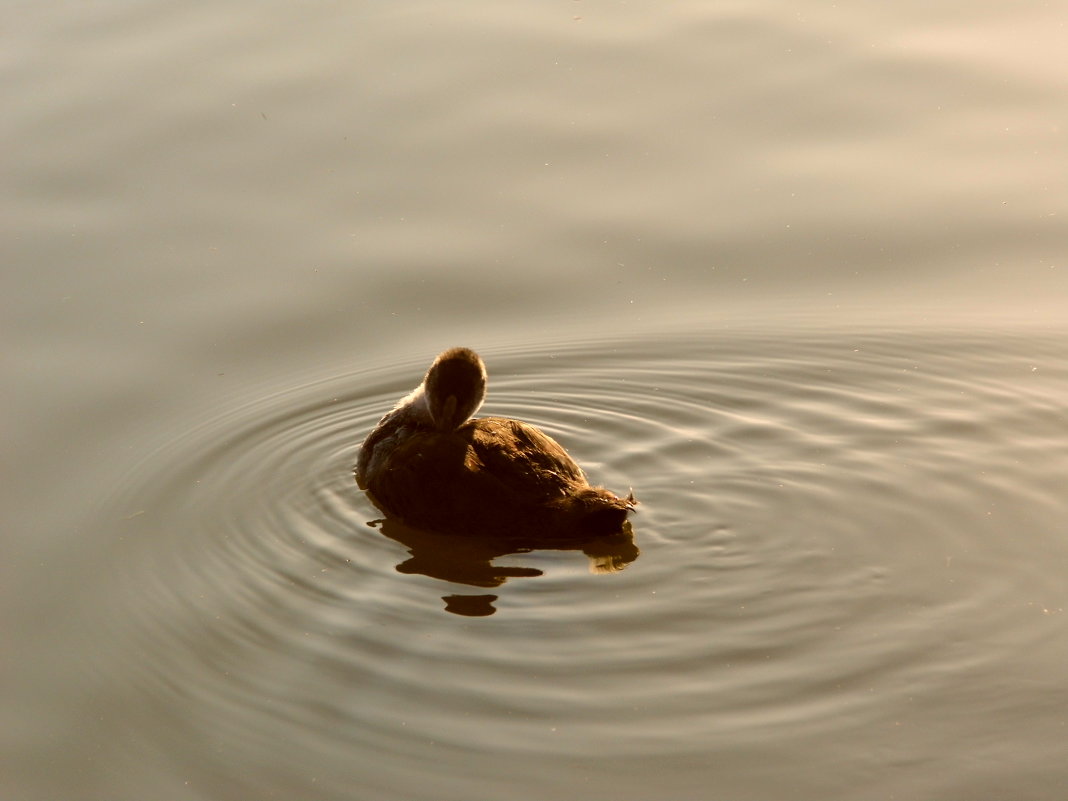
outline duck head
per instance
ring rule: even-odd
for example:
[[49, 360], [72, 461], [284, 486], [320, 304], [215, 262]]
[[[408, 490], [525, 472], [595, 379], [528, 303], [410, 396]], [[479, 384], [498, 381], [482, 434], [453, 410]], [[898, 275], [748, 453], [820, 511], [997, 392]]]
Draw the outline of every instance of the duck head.
[[467, 348], [452, 348], [441, 353], [429, 368], [422, 385], [426, 409], [436, 430], [444, 432], [454, 431], [472, 417], [482, 405], [486, 394], [487, 376], [485, 366], [478, 354]]

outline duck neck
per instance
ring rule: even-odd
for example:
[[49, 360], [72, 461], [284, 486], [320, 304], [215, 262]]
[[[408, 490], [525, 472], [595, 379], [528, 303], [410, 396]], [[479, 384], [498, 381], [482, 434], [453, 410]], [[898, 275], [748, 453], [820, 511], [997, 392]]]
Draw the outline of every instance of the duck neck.
[[424, 385], [420, 384], [417, 388], [401, 399], [394, 408], [393, 414], [394, 420], [412, 425], [421, 428], [437, 428], [429, 407]]

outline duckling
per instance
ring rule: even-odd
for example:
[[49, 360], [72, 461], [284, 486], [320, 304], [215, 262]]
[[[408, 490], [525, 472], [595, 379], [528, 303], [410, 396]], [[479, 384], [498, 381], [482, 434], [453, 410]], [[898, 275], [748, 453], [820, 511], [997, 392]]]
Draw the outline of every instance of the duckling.
[[591, 486], [582, 470], [557, 442], [533, 426], [514, 420], [496, 417], [473, 418], [486, 397], [487, 375], [483, 360], [470, 348], [451, 348], [437, 356], [419, 386], [403, 398], [379, 422], [363, 442], [355, 469], [356, 482], [381, 510], [411, 526], [453, 533], [466, 532], [498, 535], [593, 536], [618, 532], [637, 503], [631, 493], [624, 499], [603, 488]]

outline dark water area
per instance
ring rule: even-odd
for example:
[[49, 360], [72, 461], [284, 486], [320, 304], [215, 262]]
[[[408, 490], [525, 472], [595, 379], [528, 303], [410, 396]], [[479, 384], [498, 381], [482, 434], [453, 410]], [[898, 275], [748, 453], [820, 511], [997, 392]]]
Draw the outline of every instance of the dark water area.
[[[858, 6], [567, 3], [332, 5], [15, 3], [12, 44], [2, 59], [5, 275], [3, 624], [0, 797], [15, 799], [679, 799], [1061, 799], [1068, 790], [1068, 302], [1062, 38], [1065, 3]], [[485, 413], [527, 420], [563, 443], [594, 481], [641, 500], [624, 535], [583, 543], [498, 542], [413, 531], [383, 520], [351, 477], [361, 439], [446, 346], [476, 347], [490, 368]]]

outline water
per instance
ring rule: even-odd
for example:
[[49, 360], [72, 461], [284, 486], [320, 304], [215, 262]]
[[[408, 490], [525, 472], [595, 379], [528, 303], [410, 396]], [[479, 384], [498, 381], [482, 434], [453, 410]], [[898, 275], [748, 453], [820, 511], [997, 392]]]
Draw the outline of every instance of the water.
[[[1063, 4], [862, 7], [568, 2], [267, 7], [248, 4], [20, 4], [3, 68], [7, 362], [4, 568], [5, 658], [0, 796], [15, 799], [467, 799], [1062, 798], [1067, 784], [1068, 498], [1068, 290], [1064, 275]], [[477, 347], [491, 370], [486, 413], [528, 420], [562, 441], [595, 481], [641, 500], [630, 537], [568, 549], [532, 546], [515, 552], [385, 526], [350, 477], [361, 437], [444, 347]]]

